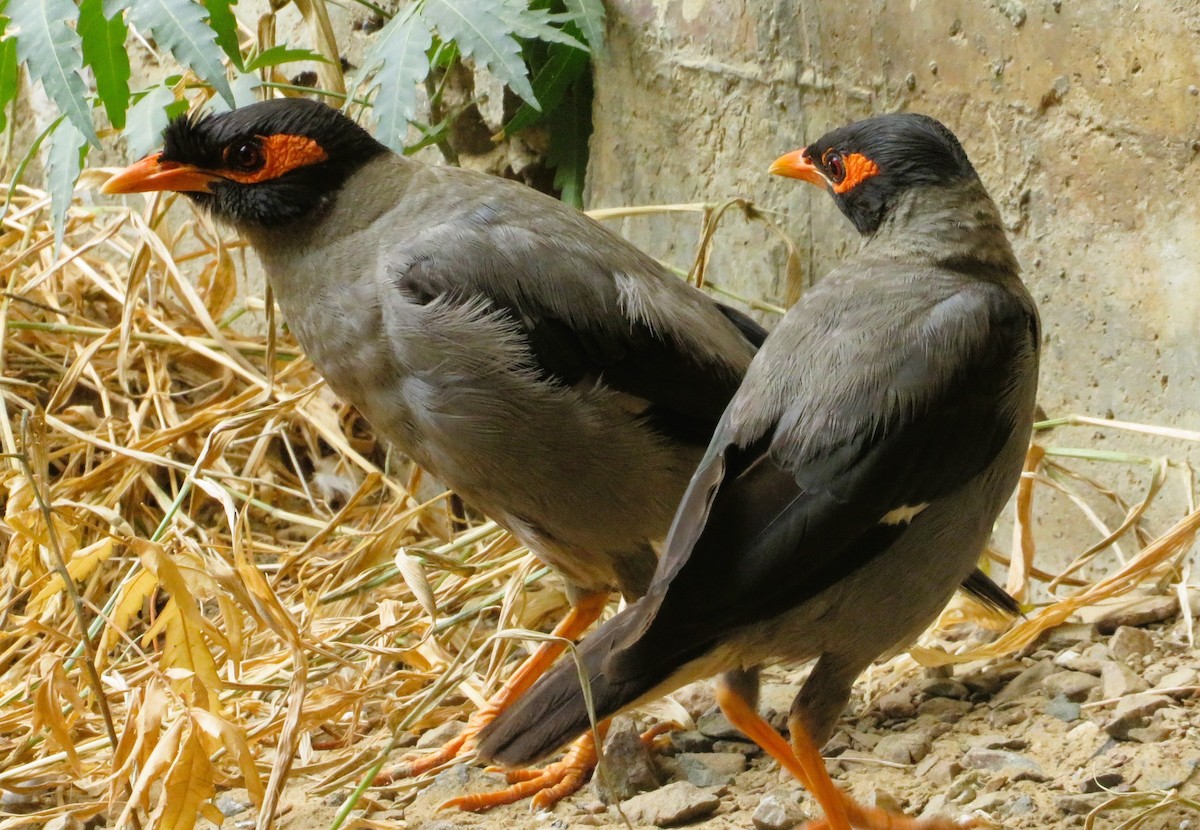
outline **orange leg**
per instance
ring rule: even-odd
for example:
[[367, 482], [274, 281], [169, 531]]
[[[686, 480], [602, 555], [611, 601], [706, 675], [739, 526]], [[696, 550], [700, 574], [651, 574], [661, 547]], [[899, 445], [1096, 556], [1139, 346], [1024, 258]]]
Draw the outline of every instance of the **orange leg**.
[[[399, 765], [391, 771], [377, 776], [374, 783], [378, 785], [399, 779], [420, 775], [474, 751], [477, 735], [536, 681], [565, 650], [565, 643], [557, 641], [542, 642], [487, 703], [472, 715], [463, 733], [445, 744], [433, 753]], [[608, 599], [604, 592], [583, 596], [553, 631], [554, 636], [567, 640], [576, 640], [598, 619]]]
[[818, 749], [796, 717], [792, 717], [789, 724], [792, 740], [791, 746], [740, 696], [722, 684], [718, 684], [717, 701], [731, 723], [753, 740], [792, 774], [809, 790], [825, 812], [825, 818], [807, 824], [803, 830], [850, 830], [855, 827], [865, 830], [963, 830], [974, 825], [941, 818], [921, 820], [858, 804], [836, 786], [830, 777]]
[[[439, 809], [456, 808], [467, 811], [478, 812], [518, 801], [532, 795], [531, 807], [538, 810], [547, 810], [582, 787], [596, 763], [597, 756], [594, 738], [590, 731], [572, 743], [565, 757], [540, 769], [520, 769], [506, 772], [510, 786], [502, 790], [456, 797], [442, 804]], [[609, 721], [598, 725], [602, 737], [607, 731]], [[501, 771], [490, 767], [488, 771]]]

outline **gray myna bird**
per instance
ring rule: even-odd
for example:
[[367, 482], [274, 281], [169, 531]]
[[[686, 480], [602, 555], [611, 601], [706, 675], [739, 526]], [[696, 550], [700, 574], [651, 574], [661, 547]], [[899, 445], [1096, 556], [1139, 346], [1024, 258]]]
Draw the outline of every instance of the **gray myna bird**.
[[[393, 153], [336, 110], [305, 99], [278, 99], [207, 118], [179, 118], [166, 129], [164, 150], [119, 173], [103, 187], [107, 193], [179, 190], [242, 232], [259, 254], [291, 330], [335, 391], [363, 411], [376, 429], [477, 508], [499, 522], [565, 578], [575, 608], [554, 633], [576, 638], [595, 620], [613, 586], [631, 600], [644, 594], [656, 566], [652, 543], [663, 539], [685, 486], [765, 332], [752, 321], [687, 285], [621, 238], [564, 204], [515, 183], [450, 167], [428, 167]], [[555, 643], [542, 645], [476, 717], [465, 735], [402, 771], [409, 774], [433, 768], [472, 748], [475, 732], [537, 678], [562, 649]], [[508, 799], [554, 786], [542, 803], [561, 797], [563, 775], [576, 782], [589, 761], [584, 750], [568, 764], [507, 792]], [[1009, 597], [978, 572], [965, 587], [992, 604], [1011, 604]]]
[[[719, 672], [718, 701], [730, 720], [801, 780], [826, 811], [825, 828], [952, 827], [947, 821], [919, 822], [856, 804], [832, 784], [818, 750], [830, 736], [858, 675], [877, 657], [916, 637], [936, 616], [973, 567], [1019, 477], [1033, 422], [1040, 324], [995, 206], [953, 133], [932, 118], [905, 113], [872, 118], [840, 129], [775, 162], [771, 171], [824, 186], [865, 239], [859, 254], [820, 282], [790, 310], [757, 355], [721, 422], [678, 510], [648, 595], [585, 638], [580, 647], [597, 716], [604, 717]], [[509, 765], [531, 763], [587, 729], [588, 721], [575, 665], [565, 660], [480, 734], [479, 755]], [[818, 659], [790, 711], [791, 746], [755, 713], [757, 669], [764, 661]]]

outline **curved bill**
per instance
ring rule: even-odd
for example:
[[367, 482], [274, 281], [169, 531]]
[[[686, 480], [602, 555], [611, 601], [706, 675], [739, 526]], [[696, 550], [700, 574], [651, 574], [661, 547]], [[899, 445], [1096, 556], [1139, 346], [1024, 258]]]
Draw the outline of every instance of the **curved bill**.
[[162, 191], [193, 192], [209, 192], [211, 183], [220, 177], [191, 165], [160, 161], [161, 153], [155, 153], [117, 173], [100, 187], [100, 192], [107, 194], [120, 194]]

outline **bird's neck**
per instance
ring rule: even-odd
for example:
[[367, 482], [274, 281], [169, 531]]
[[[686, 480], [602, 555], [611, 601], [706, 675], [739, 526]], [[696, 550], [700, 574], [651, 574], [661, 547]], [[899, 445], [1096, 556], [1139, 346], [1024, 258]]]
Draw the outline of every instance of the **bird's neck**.
[[864, 253], [882, 254], [903, 259], [929, 262], [958, 269], [984, 270], [1016, 275], [1019, 268], [998, 209], [980, 181], [975, 179], [949, 187], [913, 188], [901, 196], [877, 231], [864, 242]]
[[368, 227], [378, 218], [395, 207], [397, 201], [401, 199], [412, 175], [414, 163], [394, 153], [385, 153], [369, 161], [349, 176], [339, 190], [328, 195], [312, 213], [294, 222], [272, 227], [256, 226], [241, 227], [241, 232], [259, 253], [309, 253], [322, 248], [352, 233]]

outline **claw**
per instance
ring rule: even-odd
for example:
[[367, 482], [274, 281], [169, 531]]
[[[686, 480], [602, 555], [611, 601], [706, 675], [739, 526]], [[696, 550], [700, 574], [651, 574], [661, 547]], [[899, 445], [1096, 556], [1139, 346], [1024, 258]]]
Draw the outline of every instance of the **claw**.
[[456, 808], [464, 811], [481, 812], [533, 796], [531, 807], [536, 810], [549, 810], [560, 801], [581, 788], [595, 765], [596, 761], [595, 743], [589, 733], [577, 740], [564, 758], [539, 770], [535, 769], [504, 770], [510, 786], [498, 791], [461, 796], [451, 799], [440, 805], [439, 810]]

